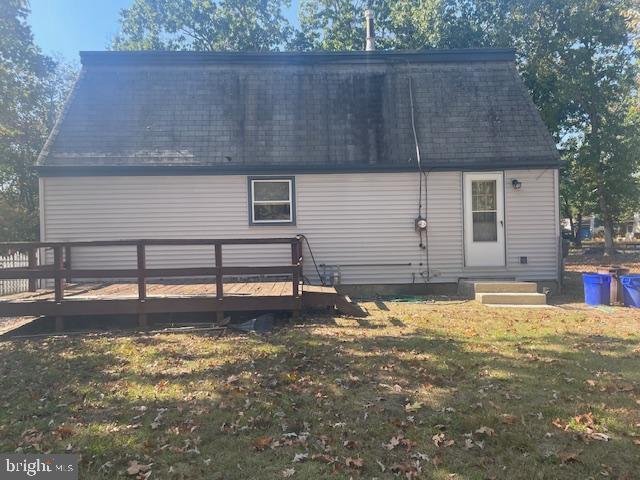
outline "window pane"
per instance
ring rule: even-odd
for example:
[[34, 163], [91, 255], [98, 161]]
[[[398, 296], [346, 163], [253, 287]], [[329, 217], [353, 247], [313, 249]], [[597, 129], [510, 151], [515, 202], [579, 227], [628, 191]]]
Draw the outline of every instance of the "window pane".
[[472, 181], [472, 211], [496, 210], [496, 180], [491, 180], [487, 181]]
[[254, 204], [254, 221], [272, 221], [276, 220], [283, 221], [291, 221], [290, 210], [290, 204]]
[[258, 181], [253, 181], [254, 197], [254, 201], [289, 201], [289, 182], [279, 181], [268, 182]]
[[473, 212], [473, 241], [478, 242], [490, 241], [493, 242], [497, 241], [497, 216], [495, 212]]

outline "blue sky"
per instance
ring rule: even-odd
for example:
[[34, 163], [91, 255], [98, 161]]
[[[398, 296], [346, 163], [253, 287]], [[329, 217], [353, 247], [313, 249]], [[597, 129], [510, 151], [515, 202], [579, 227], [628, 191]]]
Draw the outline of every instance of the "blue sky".
[[[133, 0], [30, 0], [31, 14], [29, 19], [37, 45], [47, 54], [61, 55], [69, 61], [79, 62], [78, 52], [82, 50], [104, 50], [118, 31], [119, 10], [130, 5]], [[291, 22], [295, 22], [297, 1], [293, 0], [291, 8], [286, 12]]]

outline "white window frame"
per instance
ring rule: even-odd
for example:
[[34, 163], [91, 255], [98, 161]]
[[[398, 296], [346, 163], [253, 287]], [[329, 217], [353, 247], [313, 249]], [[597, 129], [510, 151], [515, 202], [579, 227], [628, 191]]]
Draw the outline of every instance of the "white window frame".
[[[295, 224], [295, 181], [293, 177], [249, 177], [249, 186], [250, 192], [249, 205], [250, 225], [291, 225]], [[255, 198], [255, 190], [254, 185], [258, 183], [287, 183], [288, 187], [288, 200], [267, 200], [257, 201]], [[267, 220], [257, 220], [255, 217], [255, 205], [289, 205], [289, 219]]]

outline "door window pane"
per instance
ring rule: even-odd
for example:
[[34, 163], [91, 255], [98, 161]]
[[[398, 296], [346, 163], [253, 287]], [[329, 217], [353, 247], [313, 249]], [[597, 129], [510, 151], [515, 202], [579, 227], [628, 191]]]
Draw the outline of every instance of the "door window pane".
[[473, 242], [493, 242], [497, 241], [497, 219], [496, 212], [473, 212]]
[[474, 242], [497, 242], [497, 182], [494, 180], [481, 180], [479, 181], [472, 181], [472, 203], [473, 237]]
[[492, 211], [496, 210], [496, 182], [494, 179], [489, 181], [472, 181], [472, 211]]

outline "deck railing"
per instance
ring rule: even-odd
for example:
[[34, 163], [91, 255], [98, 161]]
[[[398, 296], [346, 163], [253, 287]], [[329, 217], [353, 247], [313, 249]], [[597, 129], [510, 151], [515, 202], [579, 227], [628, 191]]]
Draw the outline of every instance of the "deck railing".
[[[215, 277], [216, 287], [216, 298], [221, 301], [224, 297], [224, 276], [269, 275], [291, 275], [292, 296], [296, 298], [301, 297], [300, 284], [302, 277], [302, 248], [301, 237], [286, 238], [220, 239], [156, 239], [56, 242], [34, 242], [0, 243], [0, 249], [25, 252], [28, 260], [26, 266], [0, 269], [0, 280], [28, 279], [29, 291], [36, 291], [36, 280], [54, 279], [54, 298], [57, 303], [63, 302], [65, 282], [74, 279], [125, 279], [136, 278], [138, 285], [138, 302], [144, 302], [147, 297], [146, 287], [148, 278], [165, 278]], [[215, 260], [215, 267], [147, 268], [146, 261], [147, 246], [210, 246], [214, 247], [213, 256]], [[276, 244], [290, 244], [291, 254], [291, 263], [286, 265], [268, 266], [223, 266], [223, 247], [227, 245], [274, 245]], [[114, 247], [135, 247], [137, 261], [136, 268], [116, 269], [78, 269], [73, 267], [73, 252], [76, 247]], [[37, 252], [50, 248], [53, 252], [53, 265], [38, 265]], [[40, 255], [43, 260], [46, 255]]]
[[[7, 269], [13, 269], [23, 267], [27, 267], [29, 263], [28, 255], [19, 251], [0, 256], [0, 271]], [[6, 279], [4, 280], [0, 280], [0, 296], [9, 295], [28, 291], [29, 287], [29, 281], [26, 279]]]

